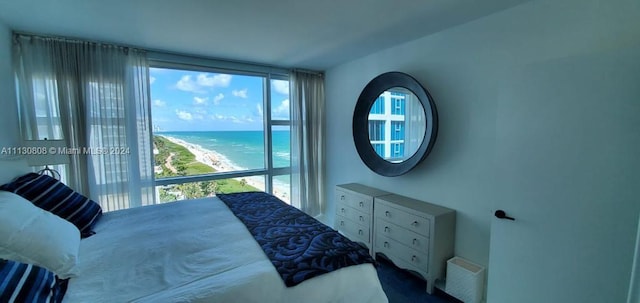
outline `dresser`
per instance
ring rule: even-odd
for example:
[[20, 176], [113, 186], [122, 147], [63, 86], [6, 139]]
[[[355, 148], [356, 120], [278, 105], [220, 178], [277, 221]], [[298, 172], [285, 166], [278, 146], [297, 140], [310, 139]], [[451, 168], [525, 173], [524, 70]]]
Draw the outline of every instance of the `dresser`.
[[447, 260], [454, 256], [455, 216], [455, 210], [395, 194], [376, 197], [374, 211], [374, 229], [373, 234], [374, 250], [373, 257], [380, 253], [387, 257], [398, 267], [409, 270], [422, 276], [427, 282], [427, 293], [432, 294], [435, 280], [444, 278]]
[[379, 197], [392, 194], [391, 193], [378, 189], [355, 183], [336, 185], [335, 191], [336, 201], [335, 228], [352, 241], [357, 242], [365, 246], [369, 249], [369, 253], [373, 256], [373, 223], [374, 201]]

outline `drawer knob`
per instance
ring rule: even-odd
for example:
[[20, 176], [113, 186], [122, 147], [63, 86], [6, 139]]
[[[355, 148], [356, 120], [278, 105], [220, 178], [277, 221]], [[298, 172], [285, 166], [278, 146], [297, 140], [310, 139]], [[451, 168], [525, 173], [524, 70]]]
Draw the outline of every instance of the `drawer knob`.
[[386, 217], [390, 217], [390, 212], [389, 211], [385, 211], [385, 215]]
[[414, 255], [413, 255], [411, 260], [412, 262], [416, 262], [417, 261], [417, 257]]
[[413, 221], [415, 222], [411, 223], [412, 226], [417, 227], [419, 223], [417, 222], [419, 221]]
[[387, 225], [386, 227], [385, 225], [384, 232], [388, 232], [390, 229]]
[[418, 243], [417, 239], [414, 238], [412, 242], [414, 246], [417, 245], [417, 241]]
[[360, 200], [359, 205], [360, 207], [364, 207], [364, 203], [361, 201]]
[[359, 235], [363, 235], [363, 230], [359, 229], [361, 230], [358, 231]]
[[344, 226], [344, 221], [341, 221], [340, 224], [342, 226]]
[[344, 213], [345, 213], [345, 209], [343, 208], [341, 208], [341, 212]]
[[363, 216], [359, 216], [360, 221], [364, 221], [364, 217]]
[[383, 246], [386, 248], [389, 248], [389, 243], [385, 241]]
[[343, 200], [345, 200], [345, 196], [343, 195], [341, 195], [340, 199]]

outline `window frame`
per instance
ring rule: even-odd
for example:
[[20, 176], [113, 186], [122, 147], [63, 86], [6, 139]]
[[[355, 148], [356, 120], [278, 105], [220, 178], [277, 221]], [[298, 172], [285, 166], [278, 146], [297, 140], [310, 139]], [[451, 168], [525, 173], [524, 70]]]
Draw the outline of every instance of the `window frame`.
[[[252, 64], [186, 56], [172, 54], [148, 52], [149, 68], [161, 68], [212, 73], [220, 73], [234, 75], [254, 76], [263, 78], [263, 126], [265, 167], [261, 169], [252, 169], [228, 172], [218, 172], [199, 175], [170, 177], [158, 179], [153, 175], [154, 187], [170, 185], [175, 185], [194, 182], [202, 182], [244, 177], [259, 176], [265, 176], [265, 192], [273, 194], [274, 186], [274, 178], [278, 176], [291, 175], [291, 163], [286, 167], [274, 167], [272, 134], [274, 127], [281, 126], [293, 127], [291, 116], [291, 103], [289, 107], [289, 120], [272, 120], [272, 96], [271, 85], [273, 80], [281, 80], [290, 81], [290, 75], [289, 71], [281, 68]], [[153, 123], [153, 113], [151, 113], [151, 123]], [[290, 193], [293, 185], [290, 181]], [[152, 141], [154, 133], [150, 132]]]

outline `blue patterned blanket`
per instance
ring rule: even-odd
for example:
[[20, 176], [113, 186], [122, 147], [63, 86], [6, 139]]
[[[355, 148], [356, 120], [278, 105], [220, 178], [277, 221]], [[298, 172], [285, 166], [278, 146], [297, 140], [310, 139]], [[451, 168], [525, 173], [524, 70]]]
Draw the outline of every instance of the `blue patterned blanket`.
[[336, 231], [296, 208], [288, 205], [274, 196], [263, 192], [247, 192], [249, 193], [216, 194], [246, 226], [273, 264], [288, 287], [297, 285], [307, 279], [348, 266], [366, 263], [375, 263], [366, 249], [348, 239]]

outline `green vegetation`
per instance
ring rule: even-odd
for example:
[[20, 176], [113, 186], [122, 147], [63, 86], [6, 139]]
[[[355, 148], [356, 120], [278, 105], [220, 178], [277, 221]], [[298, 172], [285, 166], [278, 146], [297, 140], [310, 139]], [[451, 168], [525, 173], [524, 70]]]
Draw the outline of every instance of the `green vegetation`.
[[[154, 146], [157, 152], [154, 157], [155, 163], [161, 167], [161, 172], [156, 171], [156, 178], [197, 175], [215, 173], [215, 169], [196, 160], [194, 155], [185, 147], [174, 143], [161, 136], [153, 136]], [[238, 180], [233, 179], [220, 180], [188, 183], [164, 186], [159, 189], [160, 202], [166, 202], [175, 201], [179, 199], [191, 199], [212, 196], [218, 193], [227, 193], [253, 191], [257, 191], [258, 189], [247, 184], [245, 179]]]
[[[158, 136], [154, 136], [154, 144], [159, 153], [155, 155], [155, 163], [160, 163], [162, 166], [162, 173], [156, 173], [156, 178], [205, 174], [215, 172], [214, 169], [196, 160], [195, 155], [188, 151], [188, 149], [178, 144], [172, 142], [163, 137]], [[170, 162], [166, 160], [170, 158]]]

